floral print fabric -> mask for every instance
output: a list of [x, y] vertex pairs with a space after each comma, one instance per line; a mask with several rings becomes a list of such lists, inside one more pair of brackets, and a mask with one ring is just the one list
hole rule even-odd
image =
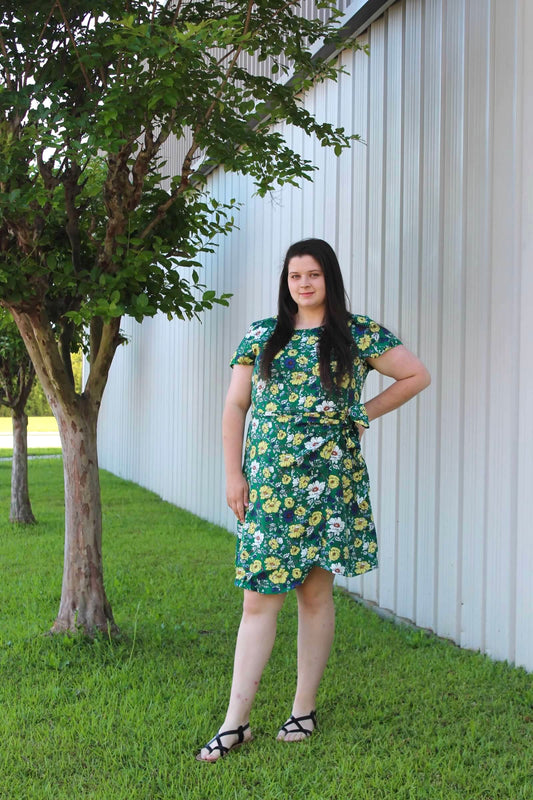
[[361, 451], [356, 423], [369, 427], [365, 407], [359, 400], [370, 367], [365, 359], [378, 356], [401, 343], [392, 333], [366, 316], [351, 317], [351, 329], [357, 349], [351, 378], [346, 374], [338, 391], [324, 389], [319, 378], [318, 345], [321, 328], [296, 330], [288, 344], [273, 359], [270, 380], [266, 381], [259, 376], [260, 355], [277, 322], [275, 317], [253, 322], [232, 358], [231, 364], [253, 365], [251, 420], [247, 432], [243, 470], [249, 485], [249, 503], [244, 523], [237, 522], [236, 585], [263, 593], [285, 592], [302, 583], [313, 566], [319, 566], [334, 573], [348, 576], [359, 575], [377, 567], [377, 540], [370, 502], [368, 473]]

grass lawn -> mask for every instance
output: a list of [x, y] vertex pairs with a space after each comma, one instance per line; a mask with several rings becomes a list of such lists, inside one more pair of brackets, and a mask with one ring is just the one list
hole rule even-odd
[[[296, 599], [291, 593], [280, 616], [277, 643], [262, 682], [252, 720], [255, 741], [214, 765], [198, 763], [192, 758], [197, 748], [213, 735], [221, 719], [228, 694], [234, 642], [240, 614], [241, 593], [232, 586], [233, 536], [165, 503], [151, 493], [103, 472], [105, 584], [122, 634], [116, 641], [41, 636], [55, 619], [60, 593], [63, 543], [61, 463], [59, 459], [30, 462], [32, 505], [40, 524], [28, 528], [0, 524], [0, 742], [0, 797], [4, 800], [160, 800], [420, 800], [533, 800], [533, 675], [381, 619], [340, 592], [336, 593], [337, 636], [318, 702], [319, 732], [307, 742], [289, 745], [275, 742], [275, 733], [290, 711], [296, 667]], [[0, 487], [9, 487], [9, 463], [0, 464]]]

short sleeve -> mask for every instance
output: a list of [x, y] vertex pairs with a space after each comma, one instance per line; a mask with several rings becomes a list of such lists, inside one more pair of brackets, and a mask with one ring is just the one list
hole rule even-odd
[[353, 320], [353, 333], [355, 342], [362, 358], [374, 358], [379, 356], [391, 349], [402, 344], [401, 340], [397, 337], [388, 329], [366, 316], [355, 316]]
[[233, 355], [230, 362], [230, 366], [239, 365], [254, 365], [257, 357], [274, 329], [276, 320], [272, 319], [262, 320], [252, 323]]

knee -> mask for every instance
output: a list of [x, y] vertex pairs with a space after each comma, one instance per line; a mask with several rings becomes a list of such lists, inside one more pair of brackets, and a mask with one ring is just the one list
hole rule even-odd
[[284, 595], [265, 595], [260, 593], [245, 590], [243, 602], [243, 617], [255, 617], [263, 615], [269, 615], [276, 616], [281, 608], [285, 599]]

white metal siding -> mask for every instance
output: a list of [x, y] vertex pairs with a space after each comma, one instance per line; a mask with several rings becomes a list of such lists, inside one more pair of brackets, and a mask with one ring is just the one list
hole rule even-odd
[[[356, 144], [338, 159], [296, 130], [284, 130], [289, 142], [320, 166], [313, 185], [283, 188], [264, 199], [256, 198], [249, 180], [217, 169], [208, 179], [213, 194], [222, 200], [235, 197], [244, 203], [236, 229], [205, 262], [205, 281], [210, 287], [235, 293], [229, 309], [216, 308], [199, 322], [171, 322], [160, 316], [141, 325], [125, 320], [130, 343], [118, 353], [105, 394], [100, 423], [100, 459], [103, 466], [154, 490], [167, 499], [233, 531], [235, 523], [225, 505], [219, 420], [230, 375], [228, 360], [250, 321], [274, 313], [279, 270], [285, 249], [294, 240], [313, 235], [328, 239], [339, 253], [354, 311], [367, 313], [391, 327], [429, 365], [433, 385], [413, 402], [373, 424], [364, 441], [380, 543], [380, 569], [342, 584], [363, 597], [463, 645], [533, 669], [533, 537], [529, 502], [533, 475], [533, 328], [529, 319], [533, 305], [533, 56], [526, 44], [533, 37], [533, 10], [528, 0], [402, 0], [390, 6], [360, 38], [370, 43], [370, 54], [343, 52], [339, 57], [351, 75], [342, 75], [337, 84], [318, 85], [304, 100], [317, 115], [361, 134], [368, 145]], [[368, 397], [387, 384], [383, 377], [369, 376]]]

